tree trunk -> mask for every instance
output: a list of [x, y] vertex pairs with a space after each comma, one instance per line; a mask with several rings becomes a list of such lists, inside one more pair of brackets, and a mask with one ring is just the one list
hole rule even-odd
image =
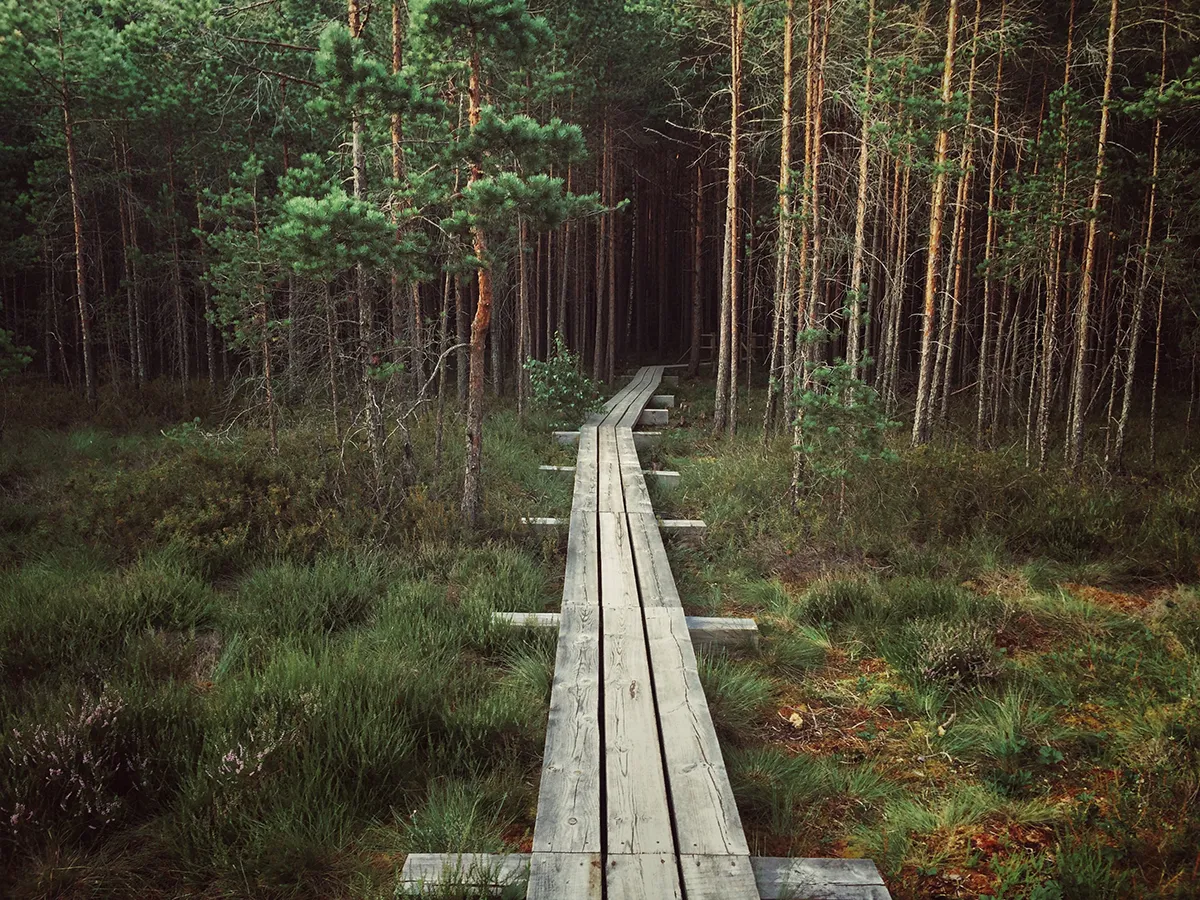
[[791, 292], [791, 255], [793, 230], [792, 225], [790, 187], [791, 159], [794, 0], [787, 0], [784, 23], [781, 143], [778, 188], [778, 220], [771, 345], [768, 366], [768, 387], [764, 416], [764, 443], [770, 439], [779, 407], [778, 399], [785, 379], [780, 378], [783, 334], [787, 330], [786, 319], [787, 302]]
[[63, 38], [63, 12], [58, 10], [58, 40], [61, 71], [61, 106], [63, 118], [69, 192], [71, 201], [75, 260], [75, 283], [83, 361], [83, 376], [87, 402], [91, 405], [95, 404], [97, 396], [94, 367], [91, 324], [87, 293], [87, 275], [84, 242], [84, 218], [79, 185], [77, 152], [74, 137], [74, 125], [67, 79]]
[[696, 163], [696, 181], [694, 197], [691, 287], [691, 331], [688, 373], [690, 377], [695, 377], [699, 370], [703, 312], [703, 248], [704, 228], [703, 167], [699, 159]]
[[[478, 522], [481, 504], [481, 463], [485, 349], [491, 318], [493, 297], [491, 268], [488, 262], [488, 242], [483, 227], [477, 223], [472, 226], [474, 256], [481, 262], [478, 271], [479, 296], [471, 329], [468, 404], [466, 422], [466, 457], [461, 512], [467, 523], [474, 527]], [[473, 34], [469, 88], [469, 123], [472, 130], [479, 126], [481, 112], [481, 58], [477, 40]], [[477, 183], [482, 175], [479, 163], [472, 162], [469, 184]]]
[[716, 393], [713, 426], [714, 434], [732, 430], [731, 398], [736, 396], [736, 364], [737, 348], [731, 345], [736, 338], [736, 302], [738, 235], [737, 222], [738, 201], [737, 188], [739, 142], [740, 66], [740, 33], [745, 0], [736, 0], [730, 7], [730, 31], [732, 62], [730, 86], [731, 98], [729, 147], [727, 165], [726, 210], [722, 269]]
[[[932, 190], [924, 292], [924, 302], [918, 388], [912, 435], [913, 445], [927, 443], [931, 436], [932, 415], [932, 397], [935, 350], [933, 340], [937, 306], [938, 276], [941, 248], [947, 177], [945, 169], [949, 137], [946, 123], [943, 119], [939, 126], [935, 149], [935, 176]], [[951, 101], [959, 0], [950, 0], [942, 81], [940, 117], [948, 116]]]
[[990, 350], [989, 343], [991, 332], [991, 302], [993, 254], [997, 232], [995, 209], [1000, 164], [1002, 155], [999, 127], [1001, 95], [1005, 54], [1004, 37], [1006, 0], [1002, 0], [1000, 16], [1000, 43], [994, 89], [992, 135], [993, 142], [989, 170], [988, 196], [987, 205], [988, 216], [985, 237], [981, 337], [977, 377], [976, 444], [982, 444], [986, 406], [988, 402], [987, 381], [987, 363]]
[[869, 140], [871, 121], [870, 113], [873, 47], [875, 22], [875, 0], [869, 0], [868, 23], [864, 69], [864, 90], [862, 102], [854, 246], [849, 287], [850, 293], [847, 327], [847, 345], [846, 360], [851, 369], [851, 378], [861, 377], [861, 343], [863, 308], [863, 274], [865, 254], [867, 199], [869, 170]]
[[1094, 273], [1099, 213], [1103, 186], [1109, 114], [1109, 100], [1111, 96], [1118, 15], [1118, 0], [1111, 0], [1105, 80], [1096, 157], [1096, 165], [1082, 268], [1078, 309], [1076, 317], [1077, 334], [1074, 370], [1075, 397], [1072, 409], [1069, 454], [1069, 462], [1073, 470], [1078, 470], [1082, 462], [1085, 435], [1084, 426], [1087, 380], [1086, 360], [1088, 351], [1089, 307]]
[[[1151, 176], [1142, 257], [1142, 269], [1135, 292], [1128, 338], [1128, 347], [1121, 410], [1112, 451], [1111, 464], [1117, 467], [1121, 466], [1127, 428], [1131, 412], [1135, 378], [1137, 353], [1144, 313], [1145, 300], [1151, 278], [1150, 253], [1154, 224], [1162, 129], [1161, 115], [1156, 115], [1154, 130]], [[1160, 98], [1165, 88], [1166, 78], [1168, 6], [1164, 0], [1162, 12], [1161, 60], [1159, 93]]]

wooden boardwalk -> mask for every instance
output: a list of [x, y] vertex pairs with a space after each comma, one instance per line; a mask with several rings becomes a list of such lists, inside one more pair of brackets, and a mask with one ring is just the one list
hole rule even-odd
[[505, 857], [410, 854], [401, 879], [414, 890], [447, 880], [482, 887], [526, 879], [528, 900], [718, 900], [765, 900], [769, 897], [887, 898], [887, 891], [870, 861], [822, 860], [752, 860], [699, 678], [692, 640], [652, 505], [632, 432], [663, 378], [663, 367], [646, 367], [580, 429], [555, 667], [532, 854]]

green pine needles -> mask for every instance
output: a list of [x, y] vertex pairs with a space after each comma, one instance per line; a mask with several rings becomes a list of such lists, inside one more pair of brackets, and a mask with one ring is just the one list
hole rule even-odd
[[[896, 461], [896, 454], [886, 446], [886, 433], [898, 424], [887, 415], [879, 392], [854, 375], [854, 366], [839, 358], [833, 363], [810, 367], [807, 385], [799, 390], [797, 400], [801, 426], [799, 443], [795, 446], [804, 456], [809, 471], [821, 482], [835, 482], [844, 487], [856, 464], [878, 460], [887, 462]], [[870, 359], [864, 361], [864, 367], [869, 367]]]

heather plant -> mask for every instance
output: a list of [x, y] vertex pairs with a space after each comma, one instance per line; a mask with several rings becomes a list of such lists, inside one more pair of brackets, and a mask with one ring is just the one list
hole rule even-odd
[[106, 690], [97, 695], [86, 695], [66, 708], [60, 717], [13, 727], [7, 736], [4, 758], [5, 825], [11, 839], [23, 844], [50, 835], [67, 838], [94, 836], [120, 823], [129, 810], [130, 799], [147, 789], [147, 762], [123, 726], [128, 715], [124, 700], [113, 691]]

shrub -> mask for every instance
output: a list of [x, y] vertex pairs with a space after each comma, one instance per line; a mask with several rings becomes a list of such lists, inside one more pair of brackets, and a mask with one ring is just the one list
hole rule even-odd
[[1003, 670], [1002, 659], [996, 650], [994, 629], [979, 622], [934, 622], [922, 621], [910, 626], [917, 635], [915, 669], [924, 680], [954, 688], [967, 688], [998, 679]]
[[551, 414], [558, 425], [575, 425], [582, 421], [586, 415], [600, 407], [600, 392], [596, 382], [583, 373], [578, 355], [569, 351], [561, 334], [556, 334], [554, 350], [547, 360], [528, 359], [524, 366], [529, 375], [534, 402]]

